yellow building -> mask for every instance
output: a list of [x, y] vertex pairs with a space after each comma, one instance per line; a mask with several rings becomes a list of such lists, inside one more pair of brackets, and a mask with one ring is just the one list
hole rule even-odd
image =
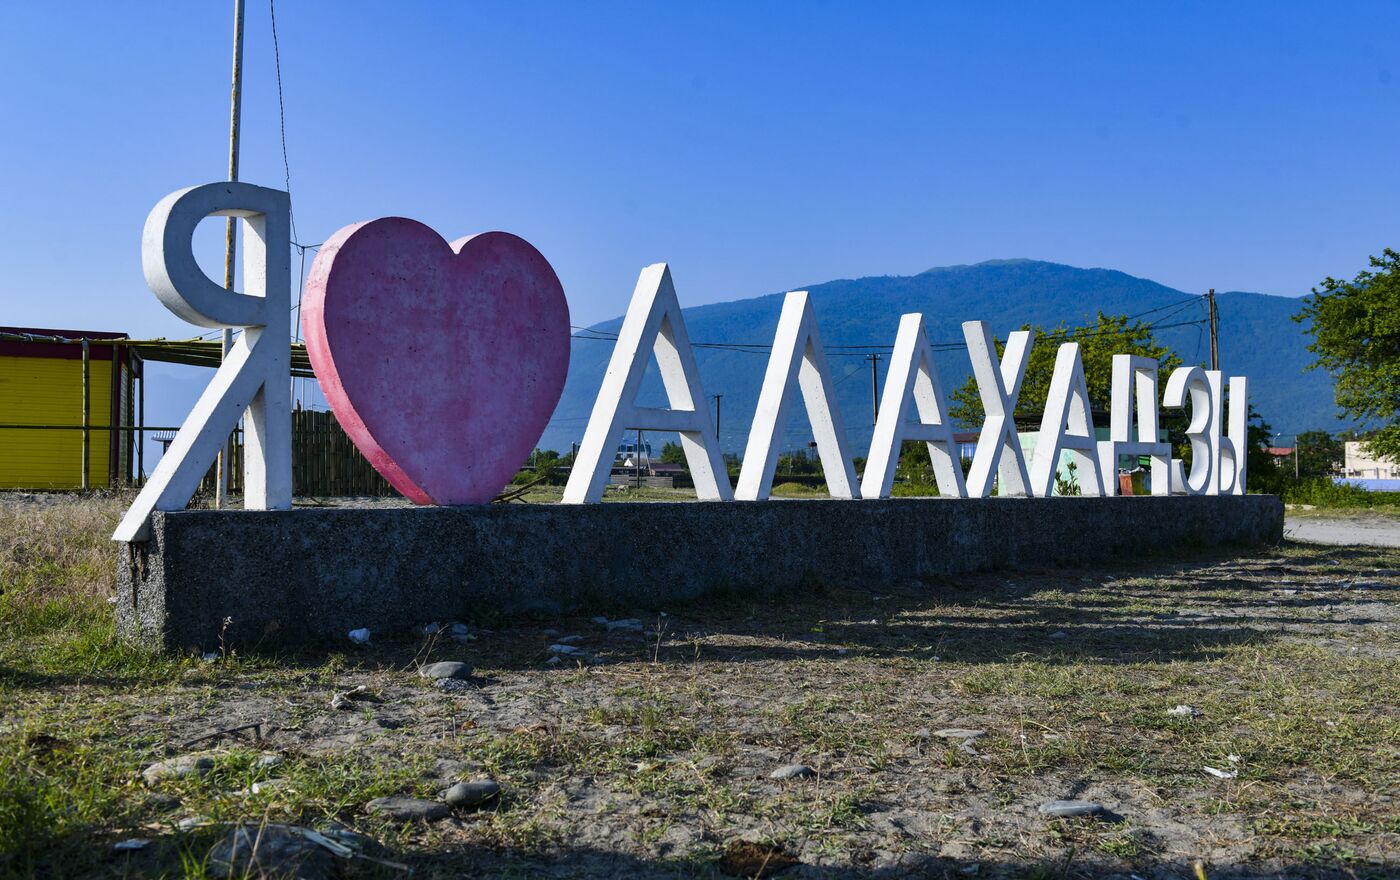
[[[136, 424], [138, 404], [133, 395], [134, 381], [140, 377], [142, 360], [127, 347], [113, 342], [126, 338], [124, 334], [0, 327], [0, 488], [63, 489], [111, 486], [130, 482], [136, 475], [133, 458], [135, 432], [128, 430]], [[87, 462], [86, 481], [83, 472], [84, 458]]]

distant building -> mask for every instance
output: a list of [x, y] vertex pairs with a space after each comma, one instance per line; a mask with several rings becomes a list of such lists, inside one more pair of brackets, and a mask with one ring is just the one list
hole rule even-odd
[[[57, 489], [110, 486], [133, 478], [134, 431], [124, 429], [136, 425], [138, 405], [133, 392], [133, 381], [140, 378], [142, 361], [128, 347], [111, 343], [127, 337], [121, 333], [0, 327], [0, 488]], [[88, 448], [86, 481], [82, 466], [85, 434]], [[88, 340], [85, 395], [83, 339]]]
[[1369, 450], [1365, 441], [1346, 441], [1344, 445], [1344, 460], [1342, 476], [1350, 478], [1371, 479], [1400, 479], [1400, 466], [1391, 460], [1373, 455]]

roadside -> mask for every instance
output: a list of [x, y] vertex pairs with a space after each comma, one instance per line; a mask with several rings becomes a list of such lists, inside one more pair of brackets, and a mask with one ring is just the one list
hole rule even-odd
[[1400, 547], [1400, 517], [1388, 516], [1365, 510], [1349, 510], [1327, 509], [1301, 510], [1289, 509], [1285, 515], [1285, 539], [1302, 543], [1344, 546]]

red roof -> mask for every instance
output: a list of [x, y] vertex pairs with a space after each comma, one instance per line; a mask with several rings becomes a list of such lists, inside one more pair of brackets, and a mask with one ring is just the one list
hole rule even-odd
[[[66, 340], [115, 340], [128, 338], [124, 333], [0, 326], [0, 356], [39, 357], [81, 359], [81, 346], [72, 342], [52, 341], [44, 338], [58, 338]], [[89, 357], [93, 360], [111, 360], [114, 346], [103, 344], [90, 346]], [[32, 339], [16, 339], [15, 337], [35, 337]]]

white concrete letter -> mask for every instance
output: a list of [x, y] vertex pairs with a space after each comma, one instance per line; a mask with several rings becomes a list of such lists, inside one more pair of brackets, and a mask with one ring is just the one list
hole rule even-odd
[[[246, 412], [244, 485], [246, 509], [291, 509], [290, 322], [290, 253], [289, 198], [286, 192], [235, 182], [220, 182], [176, 191], [159, 202], [148, 217], [143, 236], [142, 261], [147, 282], [161, 302], [180, 317], [199, 326], [242, 328], [229, 354], [183, 424], [153, 474], [116, 529], [113, 538], [119, 541], [145, 540], [154, 510], [183, 510], [226, 439]], [[245, 293], [229, 292], [208, 278], [198, 266], [192, 250], [192, 235], [199, 222], [210, 215], [243, 217], [247, 234], [243, 258]]]
[[974, 497], [990, 497], [995, 476], [1000, 473], [1000, 494], [1006, 496], [1025, 496], [1030, 481], [1014, 421], [1014, 413], [1031, 347], [1031, 337], [1029, 331], [1016, 331], [1009, 334], [1002, 359], [998, 366], [994, 341], [986, 322], [972, 321], [962, 325], [985, 416], [967, 482], [967, 492]]
[[[564, 503], [592, 503], [600, 501], [610, 474], [616, 445], [625, 430], [632, 429], [677, 432], [700, 500], [732, 500], [733, 494], [719, 449], [668, 265], [659, 262], [642, 269], [562, 498]], [[639, 407], [634, 403], [653, 350], [671, 409]]]
[[1171, 468], [1172, 475], [1171, 490], [1174, 494], [1200, 495], [1215, 494], [1215, 450], [1212, 437], [1215, 406], [1210, 381], [1205, 370], [1199, 367], [1180, 367], [1171, 374], [1164, 391], [1163, 406], [1171, 408], [1184, 408], [1189, 393], [1191, 418], [1186, 431], [1192, 450], [1192, 463], [1190, 473], [1185, 474], [1184, 463], [1179, 459], [1172, 459]]
[[846, 438], [808, 293], [800, 291], [786, 294], [735, 494], [739, 500], [763, 500], [768, 498], [777, 461], [782, 431], [786, 426], [794, 379], [800, 387], [814, 435], [830, 494], [836, 498], [859, 498], [852, 460], [846, 453]]
[[1158, 362], [1153, 358], [1121, 354], [1113, 356], [1112, 369], [1110, 439], [1099, 443], [1100, 460], [1106, 495], [1118, 495], [1117, 467], [1120, 456], [1149, 456], [1151, 461], [1150, 478], [1152, 495], [1170, 495], [1170, 444], [1158, 441], [1159, 425]]
[[1031, 488], [1038, 497], [1050, 497], [1054, 492], [1061, 451], [1069, 451], [1074, 462], [1082, 495], [1097, 496], [1104, 494], [1091, 408], [1078, 343], [1063, 343], [1058, 349], [1031, 470]]
[[[926, 335], [922, 314], [910, 313], [902, 316], [861, 485], [861, 494], [865, 499], [889, 497], [903, 441], [907, 439], [926, 441], [940, 495], [965, 498], [967, 494], [957, 446], [947, 412], [945, 395]], [[918, 416], [917, 422], [906, 421], [911, 392]]]
[[[1226, 482], [1222, 473], [1221, 490], [1223, 494], [1246, 495], [1247, 486], [1248, 420], [1248, 378], [1241, 376], [1230, 377], [1228, 385], [1229, 399], [1227, 422], [1227, 436], [1230, 449], [1232, 479]], [[1222, 460], [1220, 465], [1222, 469], [1226, 467]]]

